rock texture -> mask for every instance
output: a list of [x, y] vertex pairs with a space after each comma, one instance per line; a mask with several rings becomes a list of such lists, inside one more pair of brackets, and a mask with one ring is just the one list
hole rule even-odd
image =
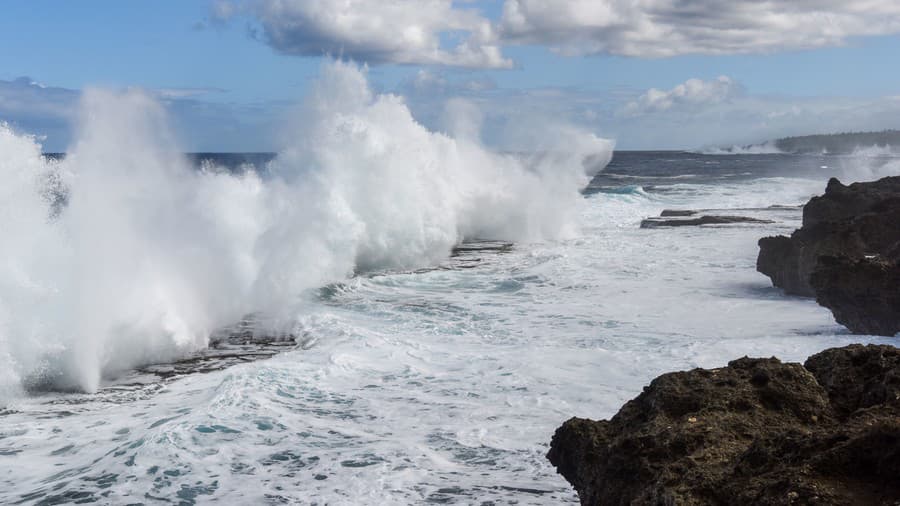
[[851, 259], [846, 257], [821, 257], [817, 268], [811, 276], [811, 282], [816, 294], [816, 299], [819, 304], [830, 309], [836, 321], [856, 333], [891, 336], [900, 332], [900, 263], [887, 261], [878, 257], [872, 258]]
[[873, 505], [900, 503], [900, 350], [890, 346], [854, 345], [825, 351], [809, 358], [804, 366], [767, 359], [738, 358], [725, 368], [672, 373], [657, 377], [638, 397], [626, 403], [609, 422], [572, 418], [555, 432], [548, 458], [577, 491], [583, 505], [753, 505], [764, 504]]
[[899, 330], [900, 307], [897, 303], [897, 285], [884, 281], [892, 276], [897, 279], [900, 257], [900, 177], [889, 177], [873, 182], [844, 185], [832, 177], [824, 195], [812, 198], [803, 209], [803, 225], [790, 236], [763, 237], [759, 242], [760, 249], [756, 269], [770, 277], [774, 285], [784, 289], [786, 293], [817, 298], [819, 303], [831, 309], [837, 320], [854, 332], [893, 335]]

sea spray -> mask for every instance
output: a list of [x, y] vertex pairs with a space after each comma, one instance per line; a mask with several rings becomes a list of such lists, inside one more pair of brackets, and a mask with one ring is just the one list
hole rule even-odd
[[892, 146], [857, 147], [851, 154], [838, 156], [828, 169], [844, 183], [876, 180], [883, 177], [900, 175], [900, 152]]
[[[303, 292], [366, 270], [416, 268], [441, 262], [466, 237], [532, 241], [572, 234], [581, 197], [578, 192], [609, 159], [612, 144], [591, 134], [559, 127], [541, 137], [540, 152], [524, 156], [494, 153], [478, 141], [479, 124], [470, 106], [454, 105], [453, 135], [429, 131], [414, 119], [401, 96], [372, 93], [363, 68], [337, 61], [324, 66], [322, 76], [289, 131], [289, 141], [263, 177], [252, 171], [239, 175], [191, 168], [170, 132], [163, 108], [142, 92], [85, 92], [76, 140], [65, 160], [56, 166], [42, 160], [35, 140], [0, 129], [0, 177], [13, 183], [4, 196], [0, 226], [7, 237], [1, 248], [6, 262], [0, 266], [0, 355], [5, 389], [26, 385], [95, 391], [104, 376], [145, 363], [170, 360], [207, 346], [210, 333], [256, 311], [288, 318], [295, 315]], [[65, 204], [54, 212], [54, 199], [46, 196], [49, 181], [56, 181], [65, 194]]]

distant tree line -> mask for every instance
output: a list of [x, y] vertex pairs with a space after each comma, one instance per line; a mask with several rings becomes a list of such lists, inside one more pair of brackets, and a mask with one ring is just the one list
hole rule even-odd
[[900, 130], [886, 130], [877, 132], [849, 132], [833, 134], [789, 137], [779, 139], [775, 141], [775, 146], [781, 151], [791, 153], [820, 153], [825, 152], [833, 154], [840, 153], [849, 153], [858, 148], [877, 146], [883, 147], [892, 146], [900, 148]]

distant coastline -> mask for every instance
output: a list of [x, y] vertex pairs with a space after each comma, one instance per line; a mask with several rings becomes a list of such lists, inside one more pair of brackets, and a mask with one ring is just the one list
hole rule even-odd
[[862, 150], [872, 149], [889, 150], [894, 148], [900, 151], [900, 130], [891, 130], [873, 132], [852, 132], [786, 137], [754, 144], [712, 147], [699, 151], [705, 154], [794, 154], [837, 155], [858, 153]]
[[886, 130], [877, 132], [853, 132], [833, 134], [789, 137], [774, 140], [775, 147], [782, 152], [804, 154], [808, 153], [817, 154], [823, 153], [832, 154], [848, 154], [861, 149], [875, 146], [884, 148], [893, 146], [900, 147], [900, 130]]

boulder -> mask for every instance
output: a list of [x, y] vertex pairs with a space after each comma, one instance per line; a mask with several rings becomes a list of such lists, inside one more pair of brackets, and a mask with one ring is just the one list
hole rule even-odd
[[755, 505], [760, 504], [879, 505], [900, 502], [900, 373], [900, 350], [890, 346], [852, 346], [824, 351], [809, 358], [804, 366], [767, 359], [738, 358], [725, 368], [671, 373], [656, 378], [639, 396], [625, 404], [612, 419], [601, 421], [573, 418], [563, 424], [554, 434], [548, 458], [575, 488], [583, 505]]

